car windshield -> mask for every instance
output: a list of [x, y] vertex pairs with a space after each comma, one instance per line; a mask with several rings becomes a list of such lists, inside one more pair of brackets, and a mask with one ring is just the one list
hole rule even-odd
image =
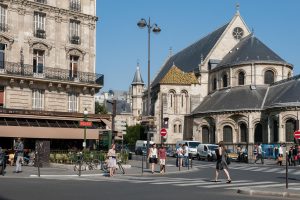
[[209, 150], [214, 150], [218, 148], [218, 146], [216, 145], [208, 145]]
[[201, 143], [197, 142], [189, 142], [189, 147], [192, 148], [197, 148], [197, 146]]

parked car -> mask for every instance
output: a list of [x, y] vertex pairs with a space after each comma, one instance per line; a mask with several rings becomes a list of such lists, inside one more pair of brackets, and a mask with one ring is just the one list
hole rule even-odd
[[207, 159], [208, 161], [212, 161], [216, 160], [217, 156], [216, 158], [216, 151], [215, 151], [218, 147], [218, 145], [212, 144], [199, 144], [197, 148], [197, 156], [198, 160], [203, 160]]
[[179, 144], [187, 144], [188, 148], [189, 156], [191, 156], [192, 159], [197, 157], [197, 148], [200, 143], [199, 141], [194, 141], [184, 140], [180, 140], [182, 141], [177, 141], [176, 144], [176, 150], [179, 146]]
[[228, 157], [231, 161], [237, 161], [238, 157], [238, 154], [237, 153], [232, 150], [234, 149], [227, 149], [227, 153]]
[[138, 155], [147, 155], [147, 148], [145, 147], [137, 147], [135, 151], [135, 154]]

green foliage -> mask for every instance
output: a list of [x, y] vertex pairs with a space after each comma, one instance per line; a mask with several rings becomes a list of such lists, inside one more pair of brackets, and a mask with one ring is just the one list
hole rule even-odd
[[144, 140], [146, 138], [144, 132], [144, 127], [142, 127], [142, 126], [138, 124], [139, 125], [132, 126], [128, 126], [127, 129], [126, 134], [124, 136], [125, 143], [129, 145], [135, 145], [136, 141], [139, 140]]
[[100, 105], [100, 103], [96, 101], [95, 102], [95, 114], [107, 114], [107, 112], [106, 108], [102, 105]]

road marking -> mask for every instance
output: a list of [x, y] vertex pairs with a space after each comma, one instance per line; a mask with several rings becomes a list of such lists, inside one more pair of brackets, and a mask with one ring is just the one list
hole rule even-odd
[[274, 172], [282, 170], [279, 168], [272, 168], [274, 169], [269, 169], [263, 172]]
[[[192, 183], [175, 184], [173, 185], [177, 186], [190, 186], [205, 185], [214, 185], [222, 183], [223, 182], [217, 182], [209, 181], [205, 181], [207, 182]], [[236, 181], [239, 182], [247, 182], [250, 180], [239, 180], [241, 181]], [[225, 179], [223, 183], [227, 182], [226, 181]]]
[[[251, 188], [262, 188], [277, 187], [281, 187], [285, 186], [285, 183], [277, 183], [273, 184], [261, 185], [251, 186]], [[229, 188], [232, 189], [246, 189], [250, 187], [248, 186], [244, 186], [246, 187], [239, 187]], [[298, 183], [290, 183], [289, 186], [298, 185], [300, 184]], [[291, 189], [290, 187], [289, 189]]]
[[[90, 177], [99, 176], [103, 176], [107, 174], [104, 173], [102, 174], [81, 174], [81, 176], [79, 176], [75, 174], [71, 175], [40, 175], [40, 177]], [[30, 175], [30, 177], [38, 177], [38, 175]]]
[[[210, 186], [202, 186], [205, 188], [215, 188], [228, 187], [241, 186], [248, 185], [248, 186], [255, 185], [259, 185], [266, 184], [277, 183], [275, 182], [253, 182], [243, 183], [239, 183], [239, 181], [235, 181], [230, 184], [222, 184]], [[242, 180], [241, 182], [243, 182]]]
[[[276, 173], [285, 174], [286, 173], [286, 169], [285, 169], [283, 170], [282, 170]], [[290, 173], [296, 170], [294, 169], [288, 169], [288, 173]]]
[[266, 169], [267, 168], [257, 168], [259, 169], [250, 170], [253, 171], [262, 171]]

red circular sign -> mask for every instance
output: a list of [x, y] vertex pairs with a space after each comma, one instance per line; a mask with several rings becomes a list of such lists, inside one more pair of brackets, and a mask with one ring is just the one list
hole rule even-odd
[[167, 135], [167, 130], [164, 128], [162, 128], [160, 132], [161, 136], [164, 137]]
[[296, 131], [295, 130], [294, 135], [295, 139], [300, 139], [300, 130]]

